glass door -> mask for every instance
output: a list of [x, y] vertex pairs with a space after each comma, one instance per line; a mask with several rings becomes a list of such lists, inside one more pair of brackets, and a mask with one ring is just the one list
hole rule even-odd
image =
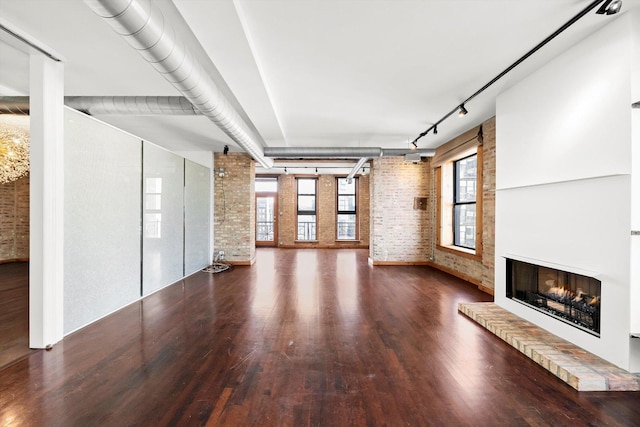
[[277, 199], [275, 194], [256, 194], [256, 246], [276, 246], [277, 230], [277, 223], [276, 219], [277, 207]]

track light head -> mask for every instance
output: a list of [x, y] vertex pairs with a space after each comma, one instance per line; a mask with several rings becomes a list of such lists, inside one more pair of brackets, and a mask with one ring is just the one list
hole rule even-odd
[[606, 0], [600, 7], [596, 12], [596, 14], [612, 15], [617, 13], [621, 10], [622, 2], [621, 0]]
[[223, 154], [226, 155], [228, 154], [229, 150], [229, 149], [228, 145], [225, 145], [223, 150]]
[[437, 125], [434, 125], [433, 130], [433, 134], [436, 135], [438, 134]]
[[468, 110], [465, 107], [464, 103], [459, 106], [458, 116], [462, 117], [468, 114]]
[[284, 171], [285, 172], [283, 173], [288, 174], [287, 168], [285, 166]]
[[416, 150], [417, 148], [417, 143], [416, 141], [412, 141], [411, 144], [411, 150]]

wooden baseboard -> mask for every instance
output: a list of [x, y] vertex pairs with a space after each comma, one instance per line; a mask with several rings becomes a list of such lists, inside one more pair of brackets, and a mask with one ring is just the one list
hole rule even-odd
[[222, 262], [235, 266], [249, 266], [253, 265], [256, 261], [256, 260], [255, 256], [253, 259], [249, 260], [226, 260]]
[[481, 281], [477, 279], [460, 272], [448, 268], [432, 262], [429, 262], [429, 266], [459, 278], [468, 282], [474, 285], [481, 291], [493, 296], [494, 294], [494, 290], [485, 286], [483, 286]]
[[328, 244], [306, 243], [297, 243], [292, 245], [288, 244], [279, 245], [278, 248], [287, 249], [369, 249], [369, 245], [362, 245], [350, 243], [338, 244]]
[[12, 259], [0, 260], [0, 264], [10, 263], [19, 262], [29, 262], [29, 258], [16, 258]]
[[492, 296], [494, 296], [494, 289], [492, 288], [487, 287], [482, 285], [478, 285], [479, 290], [480, 290]]
[[379, 261], [373, 260], [369, 257], [368, 264], [375, 266], [425, 266], [429, 265], [429, 261]]

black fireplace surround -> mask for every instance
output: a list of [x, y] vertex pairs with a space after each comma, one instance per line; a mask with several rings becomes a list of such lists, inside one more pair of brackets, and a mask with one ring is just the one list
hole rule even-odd
[[600, 337], [601, 282], [595, 278], [507, 258], [506, 296], [596, 336]]

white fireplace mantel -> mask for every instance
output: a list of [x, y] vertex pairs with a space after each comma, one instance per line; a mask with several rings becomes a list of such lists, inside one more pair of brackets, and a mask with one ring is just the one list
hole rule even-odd
[[563, 271], [588, 277], [597, 278], [599, 277], [601, 273], [570, 266], [555, 263], [543, 260], [535, 259], [517, 255], [511, 254], [504, 254], [502, 258], [509, 259], [524, 262], [531, 264]]

